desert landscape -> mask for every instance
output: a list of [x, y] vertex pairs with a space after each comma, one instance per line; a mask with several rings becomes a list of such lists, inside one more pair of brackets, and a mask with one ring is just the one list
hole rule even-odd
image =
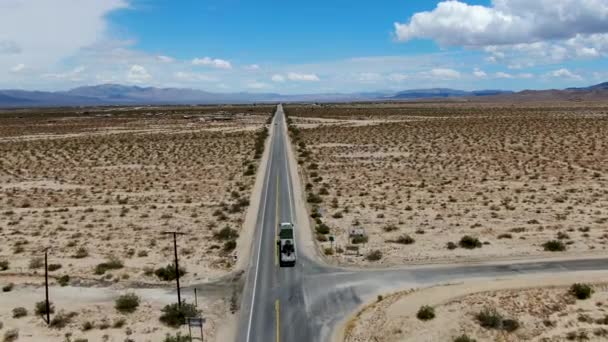
[[376, 301], [366, 306], [349, 320], [345, 326], [343, 340], [351, 342], [374, 341], [382, 342], [395, 341], [447, 341], [462, 342], [485, 341], [605, 341], [608, 337], [608, 316], [606, 306], [608, 295], [606, 277], [599, 272], [580, 272], [574, 275], [560, 276], [530, 276], [517, 279], [491, 279], [471, 280], [456, 284], [439, 285], [430, 288], [414, 289], [378, 297]]
[[291, 139], [299, 159], [301, 177], [304, 181], [310, 213], [321, 253], [332, 263], [355, 266], [394, 266], [407, 264], [476, 261], [538, 257], [590, 256], [605, 253], [608, 237], [608, 161], [608, 106], [602, 102], [525, 103], [521, 104], [445, 102], [429, 103], [409, 103], [321, 105], [288, 105], [285, 110], [290, 120]]
[[[0, 113], [0, 224], [0, 279], [3, 289], [1, 294], [0, 325], [7, 334], [13, 329], [21, 329], [19, 341], [56, 337], [114, 341], [130, 338], [140, 341], [157, 341], [168, 332], [174, 333], [176, 329], [157, 324], [163, 305], [176, 302], [175, 294], [167, 293], [175, 287], [173, 237], [163, 232], [176, 231], [184, 234], [177, 237], [181, 282], [182, 286], [207, 283], [224, 277], [229, 282], [238, 278], [240, 274], [233, 274], [240, 252], [249, 248], [246, 240], [243, 248], [238, 243], [268, 131], [266, 126], [275, 107], [269, 106], [189, 106], [185, 107], [111, 107], [27, 110], [8, 110]], [[205, 329], [206, 337], [214, 338], [219, 319], [235, 309], [234, 291], [228, 285], [224, 291], [198, 301], [208, 319]], [[57, 313], [62, 312], [65, 321], [61, 329], [47, 329], [33, 304], [44, 299], [44, 249], [48, 249], [49, 275]], [[133, 315], [110, 309], [119, 295], [127, 295], [136, 290], [136, 300], [126, 297], [126, 301], [139, 308]], [[156, 289], [165, 295], [147, 295], [144, 289]], [[17, 306], [27, 311], [23, 316], [13, 311]], [[186, 296], [188, 303], [194, 302], [191, 289]]]

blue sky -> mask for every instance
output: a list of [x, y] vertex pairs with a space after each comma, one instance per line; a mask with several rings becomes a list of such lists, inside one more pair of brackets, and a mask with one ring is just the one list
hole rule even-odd
[[375, 2], [356, 0], [309, 1], [301, 2], [270, 0], [207, 0], [203, 1], [135, 0], [5, 0], [0, 5], [0, 88], [60, 90], [88, 84], [117, 83], [164, 87], [185, 87], [224, 92], [240, 91], [294, 93], [367, 91], [435, 87], [449, 87], [463, 89], [537, 89], [587, 85], [608, 80], [608, 0], [506, 0], [468, 1], [386, 0]]

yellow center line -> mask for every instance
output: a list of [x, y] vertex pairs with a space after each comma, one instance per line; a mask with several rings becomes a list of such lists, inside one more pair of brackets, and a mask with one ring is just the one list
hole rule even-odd
[[277, 243], [278, 241], [278, 231], [279, 209], [279, 177], [277, 174], [276, 181], [276, 191], [275, 189], [276, 194], [275, 203], [275, 225], [274, 223], [275, 231], [275, 240], [276, 238], [275, 247], [275, 266], [279, 265], [278, 264], [278, 258], [279, 248]]
[[278, 298], [275, 302], [276, 321], [276, 342], [280, 342], [280, 304]]

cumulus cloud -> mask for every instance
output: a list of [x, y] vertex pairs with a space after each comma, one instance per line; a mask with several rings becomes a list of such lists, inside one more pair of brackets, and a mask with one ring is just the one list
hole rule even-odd
[[496, 78], [510, 79], [514, 78], [514, 76], [508, 73], [504, 72], [497, 72], [495, 75]]
[[279, 74], [276, 74], [271, 77], [271, 78], [273, 82], [285, 82], [285, 77]]
[[458, 71], [452, 69], [446, 68], [436, 68], [425, 74], [429, 77], [437, 79], [446, 80], [457, 79], [461, 77], [461, 73]]
[[368, 72], [364, 73], [360, 73], [357, 78], [358, 78], [359, 81], [364, 82], [377, 82], [381, 80], [382, 80], [382, 75], [381, 75], [377, 73]]
[[198, 81], [209, 82], [217, 81], [217, 79], [218, 78], [207, 75], [201, 73], [187, 72], [179, 71], [174, 73], [174, 77], [179, 80], [189, 82], [194, 82]]
[[62, 73], [47, 73], [42, 75], [43, 78], [61, 80], [67, 80], [76, 82], [77, 81], [81, 81], [83, 78], [83, 73], [85, 72], [86, 68], [83, 66], [79, 66], [69, 71]]
[[11, 68], [10, 69], [11, 72], [16, 73], [23, 71], [25, 68], [25, 64], [21, 63], [16, 65]]
[[261, 89], [268, 88], [269, 86], [268, 84], [261, 82], [251, 82], [247, 84], [247, 87], [251, 89]]
[[320, 81], [319, 77], [315, 74], [308, 74], [292, 72], [287, 73], [287, 79], [291, 80], [292, 81], [298, 81], [313, 82]]
[[205, 57], [203, 58], [196, 58], [192, 60], [192, 64], [194, 65], [203, 66], [208, 66], [220, 69], [231, 69], [232, 67], [231, 63], [229, 61], [221, 59], [214, 59], [209, 57]]
[[474, 77], [483, 78], [487, 77], [487, 73], [484, 71], [478, 68], [474, 68], [476, 69], [473, 72]]
[[146, 69], [146, 68], [140, 65], [132, 65], [128, 70], [126, 78], [128, 82], [133, 83], [145, 83], [151, 80], [152, 77]]
[[414, 39], [431, 39], [445, 46], [460, 46], [483, 49], [491, 55], [487, 59], [492, 62], [499, 62], [512, 54], [529, 56], [537, 59], [548, 58], [553, 61], [559, 61], [571, 58], [593, 58], [608, 55], [608, 0], [492, 0], [490, 6], [470, 5], [459, 0], [440, 2], [434, 10], [414, 14], [407, 23], [394, 23], [397, 40], [406, 41]]
[[410, 76], [406, 74], [400, 73], [393, 73], [387, 76], [390, 81], [397, 82], [402, 82], [410, 78]]
[[0, 1], [0, 69], [8, 68], [17, 63], [25, 63], [29, 68], [38, 69], [46, 69], [65, 58], [72, 56], [82, 49], [104, 39], [107, 31], [107, 22], [106, 15], [111, 12], [128, 6], [127, 0], [55, 0], [51, 1], [41, 0], [12, 0], [8, 1]]
[[562, 69], [555, 70], [549, 73], [550, 77], [561, 78], [565, 78], [578, 80], [582, 80], [582, 78], [580, 75], [576, 74], [565, 68], [560, 68]]
[[159, 55], [158, 57], [157, 55], [157, 59], [162, 62], [167, 63], [171, 63], [175, 61], [175, 59], [171, 57], [163, 55]]

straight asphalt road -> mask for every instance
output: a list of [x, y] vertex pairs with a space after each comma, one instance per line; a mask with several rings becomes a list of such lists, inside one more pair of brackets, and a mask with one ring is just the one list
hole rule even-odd
[[[476, 278], [510, 277], [528, 274], [547, 274], [591, 270], [608, 270], [608, 259], [569, 260], [465, 265], [425, 266], [415, 266], [396, 269], [359, 271], [325, 266], [314, 256], [306, 255], [301, 249], [297, 249], [297, 265], [291, 268], [279, 268], [276, 246], [277, 227], [280, 222], [297, 222], [292, 184], [299, 179], [292, 179], [289, 167], [287, 150], [290, 146], [286, 134], [286, 121], [282, 106], [278, 105], [271, 129], [268, 163], [265, 176], [260, 208], [258, 215], [249, 265], [246, 270], [246, 280], [241, 305], [237, 336], [237, 342], [322, 342], [329, 341], [334, 327], [360, 305], [379, 294], [409, 287], [421, 287]], [[303, 245], [303, 241], [297, 241], [296, 247]], [[302, 234], [296, 234], [298, 240]]]

